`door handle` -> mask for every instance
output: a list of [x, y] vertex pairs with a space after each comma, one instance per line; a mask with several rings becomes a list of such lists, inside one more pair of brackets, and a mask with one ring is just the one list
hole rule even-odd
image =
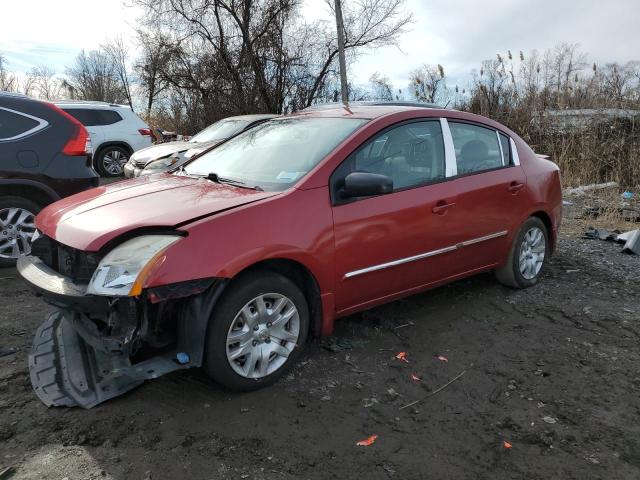
[[432, 209], [432, 213], [439, 215], [445, 215], [448, 210], [448, 209], [453, 207], [456, 205], [455, 202], [448, 203], [444, 200], [439, 200], [436, 204]]
[[519, 183], [519, 182], [514, 181], [509, 185], [508, 190], [509, 192], [515, 195], [516, 194], [525, 186], [523, 183]]

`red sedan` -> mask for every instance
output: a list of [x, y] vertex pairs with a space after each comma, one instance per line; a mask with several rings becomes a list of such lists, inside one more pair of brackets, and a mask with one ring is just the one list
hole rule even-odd
[[311, 110], [273, 120], [234, 138], [171, 173], [140, 178], [90, 190], [50, 205], [36, 219], [38, 230], [30, 256], [19, 259], [19, 273], [46, 300], [59, 307], [38, 329], [30, 359], [31, 379], [37, 394], [46, 404], [92, 406], [171, 370], [202, 366], [213, 379], [230, 389], [249, 390], [270, 384], [285, 373], [296, 360], [309, 335], [330, 335], [334, 319], [481, 272], [494, 270], [499, 281], [513, 288], [534, 286], [556, 244], [561, 217], [561, 185], [557, 165], [536, 155], [514, 132], [489, 119], [458, 111], [395, 105], [356, 105]]

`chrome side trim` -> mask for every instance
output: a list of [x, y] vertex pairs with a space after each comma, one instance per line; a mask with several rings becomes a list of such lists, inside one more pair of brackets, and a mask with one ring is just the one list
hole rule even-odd
[[26, 131], [12, 137], [0, 138], [0, 142], [9, 141], [13, 141], [25, 137], [43, 129], [47, 127], [50, 124], [45, 120], [37, 117], [18, 111], [4, 107], [0, 107], [0, 109], [10, 112], [14, 114], [22, 116], [38, 122], [38, 125]]
[[445, 174], [447, 178], [457, 176], [457, 164], [454, 143], [447, 119], [445, 118], [440, 118], [441, 127], [442, 131], [445, 150], [445, 158], [446, 172]]
[[346, 273], [344, 276], [344, 280], [349, 278], [376, 271], [393, 267], [407, 263], [416, 261], [454, 251], [465, 247], [493, 239], [502, 237], [507, 235], [508, 231], [507, 230], [469, 240], [458, 244], [427, 252], [414, 256], [396, 260], [382, 264], [377, 265]]

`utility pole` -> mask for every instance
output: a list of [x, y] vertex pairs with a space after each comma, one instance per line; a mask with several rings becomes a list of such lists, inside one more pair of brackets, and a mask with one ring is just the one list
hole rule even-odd
[[342, 101], [345, 106], [348, 107], [348, 91], [345, 52], [344, 37], [344, 28], [341, 4], [341, 0], [335, 0], [335, 10], [337, 31], [339, 63], [341, 82], [341, 91]]

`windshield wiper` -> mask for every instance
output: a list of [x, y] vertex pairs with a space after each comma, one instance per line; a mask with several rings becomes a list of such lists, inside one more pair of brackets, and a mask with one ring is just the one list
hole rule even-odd
[[227, 184], [241, 188], [249, 189], [259, 191], [263, 191], [262, 187], [256, 186], [250, 186], [239, 180], [228, 178], [222, 177], [213, 172], [208, 174], [205, 178], [211, 181], [222, 184]]

